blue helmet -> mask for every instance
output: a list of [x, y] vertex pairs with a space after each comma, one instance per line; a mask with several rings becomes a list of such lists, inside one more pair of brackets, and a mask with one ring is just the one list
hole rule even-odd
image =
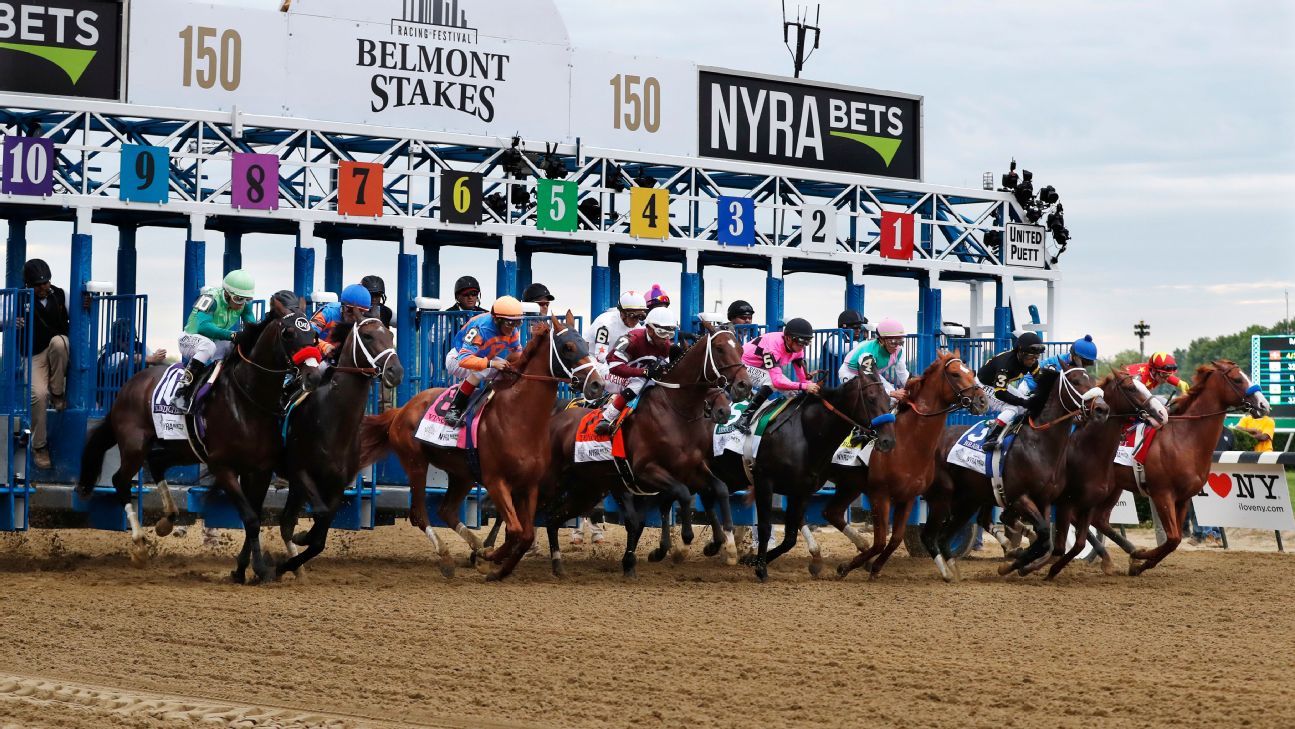
[[1071, 353], [1077, 364], [1084, 366], [1094, 365], [1098, 356], [1098, 351], [1091, 335], [1085, 335], [1084, 337], [1075, 341], [1071, 346]]
[[371, 293], [363, 286], [358, 284], [354, 284], [346, 287], [341, 293], [340, 302], [343, 306], [349, 306], [358, 307], [368, 310], [372, 304]]

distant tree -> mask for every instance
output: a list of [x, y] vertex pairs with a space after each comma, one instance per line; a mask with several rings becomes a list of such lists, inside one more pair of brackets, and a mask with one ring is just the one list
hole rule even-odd
[[1104, 375], [1114, 368], [1123, 367], [1141, 362], [1142, 358], [1138, 350], [1128, 349], [1119, 352], [1110, 358], [1099, 358], [1098, 362], [1097, 373], [1100, 375]]
[[1295, 322], [1287, 319], [1272, 326], [1253, 325], [1237, 333], [1210, 338], [1199, 338], [1191, 341], [1186, 348], [1174, 350], [1174, 355], [1182, 372], [1190, 374], [1199, 366], [1216, 359], [1228, 359], [1235, 362], [1248, 372], [1250, 368], [1250, 354], [1251, 336], [1256, 335], [1289, 333], [1295, 330], [1292, 326]]

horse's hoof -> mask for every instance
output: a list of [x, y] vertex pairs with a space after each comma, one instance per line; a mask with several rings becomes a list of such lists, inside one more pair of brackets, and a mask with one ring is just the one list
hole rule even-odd
[[1128, 569], [1128, 575], [1133, 577], [1140, 575], [1144, 569], [1141, 562], [1135, 562], [1131, 560]]
[[839, 579], [844, 579], [848, 574], [850, 572], [848, 563], [842, 563], [837, 565], [835, 570], [836, 574]]
[[823, 568], [823, 564], [821, 560], [813, 560], [808, 567], [809, 573], [814, 577], [819, 577]]
[[474, 565], [477, 571], [482, 574], [490, 574], [493, 568], [493, 564], [487, 559], [483, 553], [475, 558]]
[[246, 578], [244, 572], [236, 569], [230, 572], [230, 577], [233, 582], [237, 584], [246, 584]]
[[868, 580], [871, 582], [876, 581], [879, 577], [880, 572], [870, 571]]
[[147, 564], [149, 556], [149, 550], [145, 541], [142, 539], [133, 543], [130, 549], [130, 557], [132, 565], [136, 567], [142, 567]]
[[1005, 551], [1004, 558], [1014, 560], [1024, 556], [1025, 552], [1025, 548], [1017, 548], [1009, 551]]
[[554, 576], [560, 578], [565, 577], [565, 569], [562, 560], [558, 559], [552, 559], [552, 571]]
[[667, 553], [663, 548], [658, 547], [658, 548], [651, 551], [648, 556], [649, 561], [654, 563], [662, 561], [665, 557]]
[[294, 533], [291, 539], [292, 543], [298, 546], [307, 546], [310, 544], [309, 531], [304, 530]]
[[159, 537], [166, 537], [172, 533], [174, 526], [170, 518], [166, 516], [162, 516], [155, 525], [155, 534]]
[[500, 582], [503, 578], [499, 570], [495, 570], [488, 573], [485, 578], [485, 582]]
[[768, 580], [768, 575], [767, 566], [761, 565], [755, 568], [755, 574], [759, 582], [764, 583]]
[[439, 568], [443, 576], [447, 578], [454, 578], [456, 571], [456, 567], [453, 559], [447, 557], [441, 559], [439, 562]]
[[675, 549], [671, 554], [672, 563], [676, 565], [682, 564], [686, 561], [688, 553], [682, 549]]
[[694, 532], [690, 526], [681, 529], [681, 540], [686, 545], [690, 545], [694, 539]]
[[1115, 566], [1113, 562], [1107, 561], [1102, 564], [1102, 571], [1105, 576], [1114, 576], [1118, 574], [1118, 570]]
[[720, 551], [722, 544], [718, 542], [708, 542], [703, 549], [704, 556], [709, 557], [715, 557]]
[[952, 581], [961, 581], [960, 567], [956, 560], [950, 560], [947, 564], [952, 577]]
[[998, 575], [1003, 576], [1007, 576], [1017, 570], [1013, 561], [999, 566], [997, 570]]
[[637, 580], [638, 576], [637, 574], [636, 567], [630, 567], [623, 570], [623, 579], [628, 580]]
[[755, 565], [756, 561], [756, 555], [752, 554], [747, 554], [738, 559], [738, 563], [744, 566], [751, 566]]

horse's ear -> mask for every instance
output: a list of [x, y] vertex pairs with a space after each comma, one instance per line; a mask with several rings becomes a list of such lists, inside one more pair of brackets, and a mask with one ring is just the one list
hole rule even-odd
[[571, 309], [568, 309], [566, 313], [565, 320], [566, 324], [568, 328], [575, 328], [575, 322], [573, 313]]
[[951, 352], [953, 353], [952, 354], [954, 359], [961, 359], [962, 357], [960, 349], [956, 349]]
[[713, 334], [717, 332], [716, 327], [710, 322], [704, 319], [700, 319], [699, 322], [704, 330], [709, 334]]

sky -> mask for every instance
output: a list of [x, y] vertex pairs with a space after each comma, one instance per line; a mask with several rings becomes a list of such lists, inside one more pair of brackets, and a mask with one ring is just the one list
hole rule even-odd
[[[982, 1], [882, 3], [835, 0], [822, 3], [822, 45], [805, 66], [804, 78], [923, 95], [927, 183], [979, 188], [982, 172], [1003, 173], [1012, 157], [1035, 173], [1036, 189], [1051, 183], [1061, 195], [1073, 241], [1061, 261], [1056, 339], [1093, 334], [1105, 354], [1138, 346], [1131, 327], [1140, 319], [1152, 325], [1147, 351], [1182, 347], [1194, 338], [1232, 333], [1251, 324], [1272, 324], [1286, 316], [1285, 291], [1295, 288], [1295, 235], [1292, 231], [1295, 165], [1295, 2], [986, 2]], [[782, 44], [780, 3], [770, 0], [677, 1], [556, 0], [575, 47], [678, 58], [752, 72], [791, 75], [791, 58]], [[172, 347], [183, 310], [179, 277], [183, 238], [178, 232], [140, 234], [140, 288], [151, 295], [150, 341]], [[786, 278], [786, 317], [803, 316], [818, 326], [831, 326], [841, 305], [839, 278], [797, 273]], [[588, 259], [546, 255], [535, 257], [534, 279], [546, 283], [562, 303], [586, 314], [589, 300]], [[291, 238], [248, 237], [244, 258], [267, 292], [292, 285]], [[867, 316], [893, 315], [911, 329], [917, 324], [915, 283], [868, 278]], [[707, 309], [744, 297], [763, 310], [764, 273], [707, 268]], [[346, 279], [378, 272], [394, 292], [395, 248], [390, 243], [347, 243]], [[441, 257], [443, 292], [464, 272], [478, 276], [486, 292], [494, 291], [494, 252], [446, 248]], [[47, 255], [58, 279], [67, 280], [66, 227], [32, 225], [29, 253]], [[677, 297], [679, 266], [639, 262], [621, 272], [624, 286], [643, 290], [658, 282]], [[103, 227], [96, 230], [94, 277], [114, 279], [115, 232]], [[944, 284], [944, 319], [965, 322], [968, 303], [965, 285]], [[221, 245], [215, 235], [208, 245], [208, 282], [220, 276]], [[1025, 287], [1026, 299], [1043, 307], [1042, 288]], [[317, 241], [316, 280], [323, 278], [323, 241]], [[227, 4], [264, 5], [270, 0], [226, 0]]]

